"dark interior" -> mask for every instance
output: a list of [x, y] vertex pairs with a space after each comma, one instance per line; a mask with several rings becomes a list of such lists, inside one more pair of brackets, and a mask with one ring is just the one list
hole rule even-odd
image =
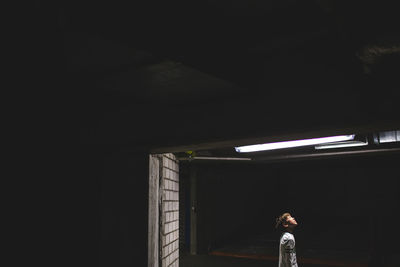
[[[234, 241], [232, 232], [238, 232], [239, 236], [264, 235], [277, 239], [270, 231], [273, 218], [283, 209], [289, 209], [301, 223], [298, 233], [299, 245], [310, 248], [369, 250], [369, 266], [385, 266], [390, 253], [386, 251], [387, 229], [394, 229], [389, 238], [397, 238], [398, 198], [398, 145], [371, 145], [356, 152], [315, 155], [315, 150], [282, 151], [272, 157], [265, 153], [252, 163], [188, 160], [188, 151], [193, 151], [197, 156], [234, 157], [232, 147], [258, 142], [281, 141], [344, 134], [372, 134], [400, 129], [399, 114], [400, 22], [395, 3], [385, 2], [310, 0], [263, 1], [259, 0], [211, 1], [59, 1], [52, 3], [36, 2], [31, 13], [32, 17], [26, 24], [30, 33], [22, 44], [32, 57], [28, 61], [29, 76], [22, 78], [39, 101], [28, 101], [43, 112], [37, 116], [30, 110], [25, 116], [29, 121], [24, 132], [36, 133], [41, 120], [46, 132], [39, 137], [50, 143], [49, 160], [43, 161], [51, 168], [51, 181], [62, 181], [60, 188], [67, 188], [61, 219], [67, 225], [62, 231], [68, 240], [67, 256], [59, 257], [57, 261], [69, 261], [90, 266], [147, 266], [148, 182], [148, 154], [171, 152], [182, 158], [181, 164], [199, 164], [200, 180], [199, 191], [201, 222], [201, 254]], [[240, 211], [240, 221], [232, 211], [235, 205]], [[390, 248], [398, 250], [398, 241], [390, 243]], [[238, 188], [247, 193], [236, 199]], [[66, 179], [55, 179], [59, 174], [66, 175]], [[212, 184], [212, 188], [204, 192], [204, 187]], [[50, 191], [59, 195], [59, 189]]]
[[[183, 164], [180, 168], [189, 168], [188, 164], [196, 164], [198, 180], [198, 201], [197, 212], [199, 220], [199, 250], [204, 253], [227, 246], [231, 243], [242, 243], [245, 247], [247, 239], [259, 240], [258, 245], [267, 247], [272, 245], [275, 251], [280, 234], [274, 227], [276, 217], [284, 211], [289, 211], [299, 223], [295, 233], [299, 250], [304, 249], [356, 252], [370, 253], [376, 249], [376, 243], [384, 242], [376, 227], [385, 222], [381, 215], [395, 216], [399, 204], [399, 182], [396, 176], [400, 169], [393, 157], [381, 156], [370, 157], [353, 157], [342, 159], [325, 159], [299, 162], [262, 164], [258, 163], [194, 163]], [[389, 253], [397, 253], [394, 248]]]

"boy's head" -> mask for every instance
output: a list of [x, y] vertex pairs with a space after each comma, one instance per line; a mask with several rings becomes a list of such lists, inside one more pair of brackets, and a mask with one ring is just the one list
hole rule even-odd
[[275, 228], [281, 230], [288, 230], [290, 231], [294, 229], [297, 225], [297, 224], [296, 220], [292, 217], [290, 213], [283, 213], [283, 214], [276, 218], [276, 224]]

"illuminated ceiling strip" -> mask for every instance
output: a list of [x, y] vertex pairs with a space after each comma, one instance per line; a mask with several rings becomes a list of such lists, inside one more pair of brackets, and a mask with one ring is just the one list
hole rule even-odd
[[269, 143], [252, 145], [245, 146], [235, 147], [235, 150], [240, 153], [254, 152], [259, 151], [271, 150], [297, 147], [313, 145], [336, 142], [353, 140], [355, 136], [354, 134], [352, 135], [342, 135], [338, 136], [326, 137], [308, 139], [300, 140], [286, 141]]

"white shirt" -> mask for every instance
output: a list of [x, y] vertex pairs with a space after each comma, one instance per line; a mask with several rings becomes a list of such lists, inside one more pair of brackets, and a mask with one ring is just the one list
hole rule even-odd
[[294, 235], [288, 232], [284, 232], [281, 236], [280, 240], [279, 255], [279, 267], [298, 267], [297, 262], [295, 246], [295, 240]]

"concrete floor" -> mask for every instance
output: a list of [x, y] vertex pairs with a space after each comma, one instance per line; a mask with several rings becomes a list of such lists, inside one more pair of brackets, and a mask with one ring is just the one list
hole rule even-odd
[[[277, 267], [278, 263], [275, 261], [262, 260], [258, 260], [242, 258], [238, 258], [218, 256], [206, 255], [181, 255], [180, 262], [180, 267]], [[301, 267], [318, 267], [318, 265], [312, 264], [314, 265], [308, 264], [302, 264]]]
[[[186, 251], [180, 253], [180, 266], [183, 267], [241, 267], [259, 267], [278, 266], [278, 258], [279, 253], [276, 240], [271, 240], [265, 237], [256, 236], [230, 243], [220, 247], [212, 249], [208, 254], [191, 255]], [[316, 249], [304, 248], [299, 246], [297, 249], [297, 259], [300, 267], [317, 267], [321, 266], [338, 267], [367, 267], [370, 256], [368, 251], [364, 251], [329, 249]], [[385, 259], [383, 264], [379, 264], [379, 267], [398, 267], [398, 259], [400, 256], [397, 252], [395, 253], [385, 254]]]
[[[277, 267], [278, 263], [277, 260], [271, 259], [262, 259], [240, 258], [227, 256], [205, 255], [207, 254], [196, 255], [192, 255], [181, 253], [180, 258], [180, 266], [183, 267], [262, 267]], [[298, 258], [299, 267], [367, 267], [369, 263], [363, 262], [355, 262], [352, 257], [348, 257], [347, 261], [341, 261], [323, 260], [318, 263], [318, 259], [309, 259], [309, 262], [305, 259]], [[399, 267], [397, 260], [399, 255], [392, 255], [394, 256], [387, 259], [383, 265], [379, 264], [380, 267]]]

